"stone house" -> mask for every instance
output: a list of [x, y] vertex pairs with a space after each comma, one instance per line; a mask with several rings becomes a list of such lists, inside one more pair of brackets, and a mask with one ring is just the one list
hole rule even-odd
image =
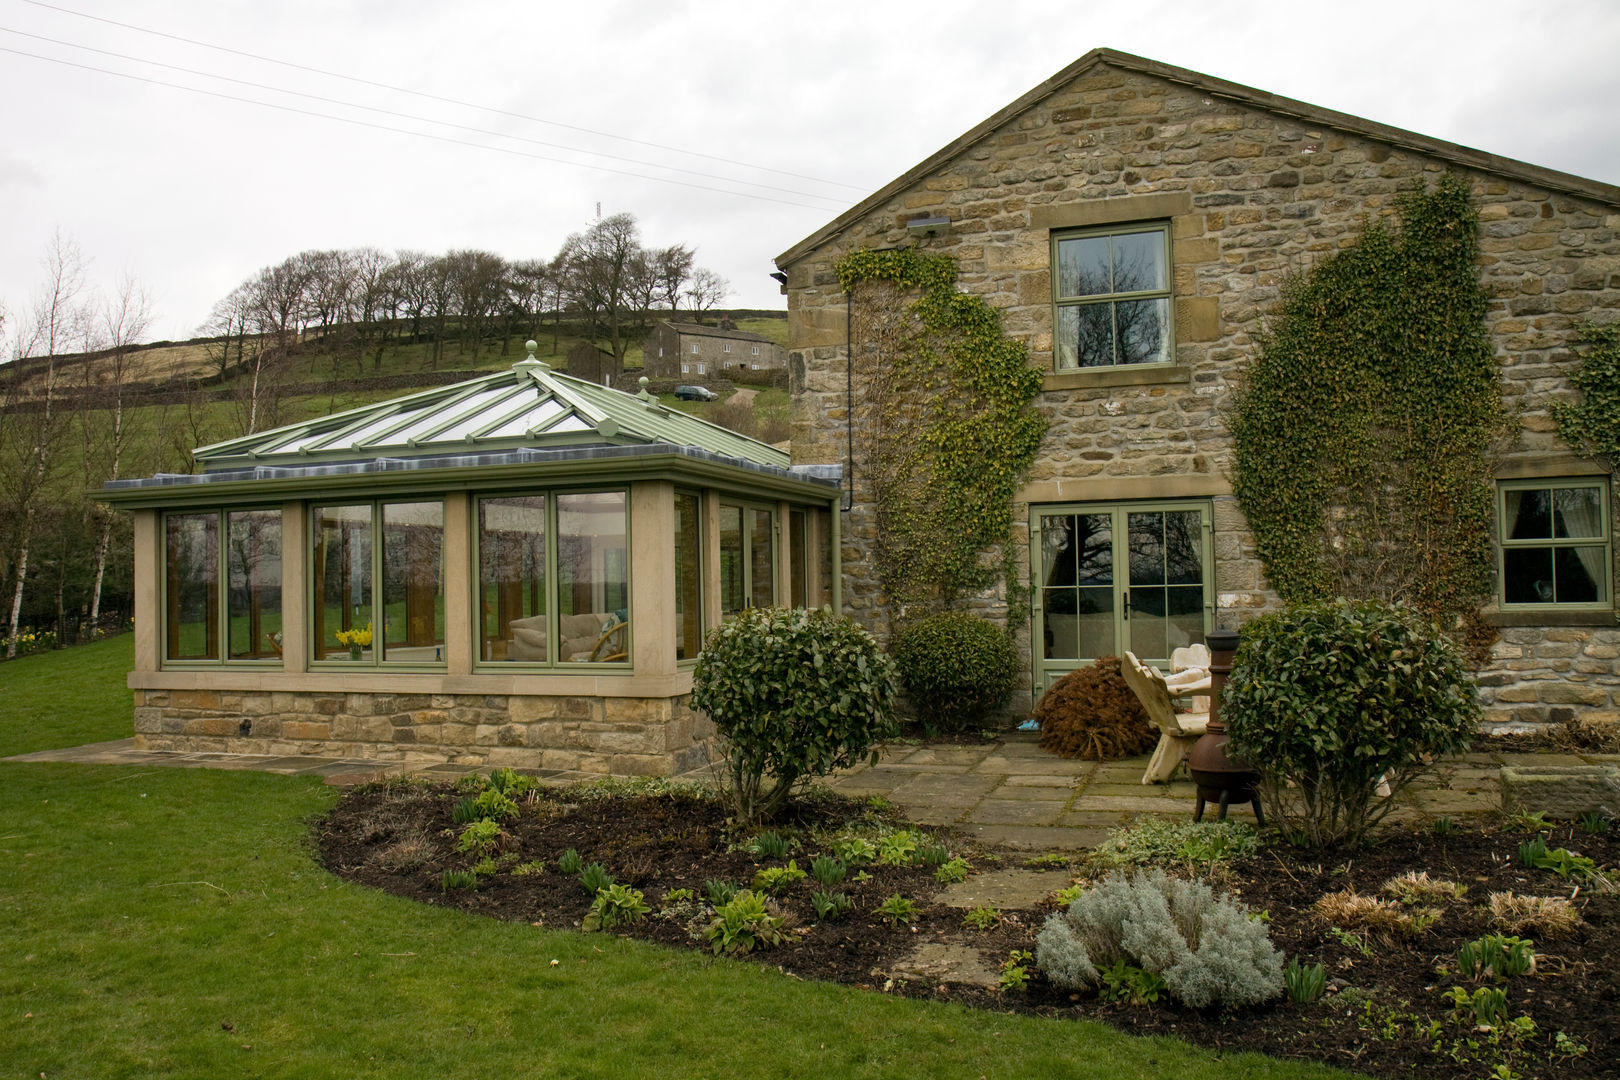
[[622, 373], [622, 362], [611, 352], [586, 341], [579, 341], [566, 354], [566, 368], [568, 375], [603, 386], [612, 387]]
[[134, 738], [139, 748], [415, 760], [623, 774], [676, 774], [704, 763], [713, 728], [686, 703], [705, 630], [747, 606], [838, 604], [836, 470], [792, 467], [785, 452], [670, 409], [649, 393], [626, 394], [552, 370], [530, 354], [509, 370], [197, 449], [201, 472], [112, 482], [97, 497], [133, 514], [135, 574]]
[[1103, 48], [1059, 72], [777, 257], [789, 297], [794, 462], [845, 464], [844, 589], [846, 609], [882, 635], [893, 619], [873, 567], [874, 517], [851, 432], [849, 305], [832, 267], [850, 251], [911, 246], [956, 258], [960, 287], [992, 302], [1044, 377], [1036, 405], [1051, 427], [1015, 505], [1015, 543], [1034, 598], [1028, 610], [1009, 611], [999, 594], [979, 598], [980, 607], [1015, 627], [1026, 667], [1025, 704], [1059, 676], [1098, 655], [1128, 649], [1161, 662], [1173, 647], [1276, 606], [1230, 482], [1231, 441], [1220, 411], [1233, 375], [1251, 355], [1286, 278], [1355, 239], [1366, 220], [1390, 214], [1398, 193], [1448, 170], [1466, 179], [1481, 216], [1481, 278], [1491, 301], [1486, 321], [1510, 405], [1522, 417], [1523, 438], [1497, 469], [1497, 597], [1484, 613], [1501, 635], [1479, 682], [1489, 724], [1499, 728], [1584, 716], [1605, 721], [1620, 718], [1620, 638], [1614, 601], [1616, 508], [1611, 476], [1601, 464], [1575, 454], [1557, 437], [1548, 405], [1568, 396], [1573, 324], [1620, 320], [1620, 188], [1461, 146]]
[[689, 323], [659, 322], [644, 341], [644, 370], [649, 377], [698, 381], [739, 369], [759, 371], [781, 370], [787, 367], [787, 351], [764, 336], [735, 329], [727, 321], [715, 327]]

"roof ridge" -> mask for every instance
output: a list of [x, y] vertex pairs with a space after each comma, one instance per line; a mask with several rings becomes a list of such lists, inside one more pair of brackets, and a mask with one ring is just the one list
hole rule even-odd
[[1568, 194], [1579, 195], [1620, 208], [1620, 186], [1544, 167], [1275, 94], [1242, 84], [1109, 48], [1099, 46], [1022, 95], [778, 255], [774, 261], [781, 271], [916, 181], [952, 159], [1092, 67], [1104, 64], [1177, 83], [1253, 107], [1420, 152], [1464, 167], [1516, 179]]

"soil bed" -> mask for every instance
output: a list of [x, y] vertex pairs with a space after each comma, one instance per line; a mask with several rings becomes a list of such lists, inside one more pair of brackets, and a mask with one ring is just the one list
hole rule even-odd
[[[774, 902], [786, 920], [784, 944], [742, 956], [796, 975], [997, 1010], [1101, 1020], [1136, 1034], [1169, 1034], [1213, 1048], [1319, 1061], [1382, 1077], [1483, 1077], [1505, 1063], [1514, 1076], [1576, 1078], [1614, 1075], [1616, 1010], [1620, 1003], [1620, 895], [1582, 886], [1574, 899], [1585, 923], [1559, 937], [1526, 931], [1535, 940], [1536, 970], [1503, 981], [1509, 1016], [1533, 1019], [1536, 1031], [1510, 1038], [1456, 1020], [1447, 990], [1477, 985], [1455, 975], [1457, 947], [1495, 929], [1484, 905], [1490, 893], [1569, 897], [1577, 883], [1518, 863], [1519, 832], [1464, 826], [1449, 834], [1387, 830], [1376, 846], [1353, 855], [1316, 859], [1273, 842], [1257, 855], [1204, 870], [1219, 891], [1236, 891], [1253, 911], [1267, 913], [1272, 941], [1283, 955], [1326, 965], [1331, 992], [1310, 1006], [1279, 1001], [1235, 1012], [1189, 1009], [1171, 1002], [1132, 1006], [1059, 991], [1033, 970], [1026, 991], [1005, 991], [959, 982], [910, 981], [894, 974], [921, 942], [938, 942], [977, 950], [993, 974], [1014, 949], [1034, 950], [1034, 935], [1057, 904], [1003, 911], [1000, 925], [982, 932], [963, 925], [963, 910], [938, 902], [943, 888], [930, 867], [865, 864], [831, 888], [807, 877], [784, 888]], [[323, 863], [339, 876], [422, 902], [560, 929], [577, 929], [592, 901], [580, 882], [556, 869], [557, 857], [572, 847], [586, 863], [599, 862], [620, 882], [642, 890], [653, 913], [622, 933], [670, 946], [708, 950], [701, 931], [714, 916], [704, 897], [713, 879], [747, 888], [758, 870], [794, 861], [802, 871], [841, 833], [877, 838], [896, 827], [926, 832], [866, 803], [823, 794], [797, 807], [798, 818], [777, 827], [796, 846], [781, 858], [759, 858], [738, 844], [750, 838], [730, 830], [723, 804], [679, 785], [537, 791], [523, 798], [521, 817], [504, 823], [494, 873], [480, 876], [476, 890], [442, 889], [441, 874], [471, 867], [478, 858], [457, 852], [452, 807], [468, 793], [449, 785], [390, 783], [350, 791], [315, 829]], [[1414, 936], [1359, 944], [1335, 934], [1311, 908], [1321, 896], [1349, 889], [1373, 896], [1392, 878], [1417, 870], [1468, 887], [1463, 898], [1424, 902], [1441, 910], [1436, 922]], [[1553, 828], [1545, 843], [1577, 852], [1612, 870], [1620, 856], [1616, 833], [1590, 834], [1568, 825]], [[1028, 855], [990, 851], [935, 831], [936, 836], [977, 871], [1024, 866]], [[809, 895], [823, 889], [848, 894], [854, 910], [837, 922], [818, 922]], [[916, 916], [909, 926], [890, 927], [873, 910], [895, 892], [915, 902]], [[1052, 894], [1075, 878], [1100, 875], [1077, 857], [1070, 868], [1048, 858]], [[675, 889], [691, 890], [692, 900], [668, 900]], [[542, 872], [513, 873], [539, 859]]]

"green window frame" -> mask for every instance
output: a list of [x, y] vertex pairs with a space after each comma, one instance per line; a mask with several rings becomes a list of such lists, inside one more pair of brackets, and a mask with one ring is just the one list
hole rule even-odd
[[1497, 483], [1498, 599], [1502, 607], [1517, 610], [1607, 610], [1612, 608], [1612, 548], [1609, 483], [1601, 477], [1587, 477], [1554, 480], [1530, 479]]
[[[161, 576], [163, 666], [281, 666], [283, 520], [280, 507], [246, 506], [165, 512], [162, 517], [163, 569]], [[201, 536], [181, 525], [188, 519], [202, 528]]]
[[[608, 666], [619, 672], [629, 668], [635, 627], [628, 614], [633, 587], [630, 577], [631, 523], [629, 488], [617, 487], [505, 490], [479, 493], [473, 498], [474, 644], [475, 668], [482, 672], [518, 670], [599, 671]], [[492, 580], [486, 555], [487, 507], [501, 502], [542, 504], [540, 531], [529, 536], [542, 547], [537, 565], [518, 582]], [[588, 547], [578, 542], [580, 534], [563, 535], [563, 515], [589, 513], [588, 499], [618, 498], [621, 544]], [[599, 615], [592, 626], [578, 618], [586, 613]]]
[[1143, 662], [1167, 666], [1174, 647], [1200, 641], [1213, 627], [1215, 597], [1212, 506], [1208, 500], [1166, 500], [1113, 503], [1037, 504], [1030, 507], [1030, 555], [1033, 623], [1032, 680], [1037, 695], [1063, 675], [1109, 653], [1134, 652]]
[[[445, 671], [445, 505], [442, 496], [321, 502], [309, 504], [309, 580], [307, 584], [310, 663], [313, 669], [367, 670], [371, 669]], [[369, 630], [369, 641], [350, 643], [336, 637]], [[326, 520], [349, 525], [326, 534], [322, 526]], [[365, 518], [352, 514], [323, 517], [327, 511], [365, 511]], [[436, 570], [436, 583], [415, 572], [427, 567]], [[339, 587], [329, 598], [326, 594], [334, 583]]]
[[1060, 371], [1170, 364], [1174, 357], [1170, 226], [1168, 221], [1057, 231], [1051, 234], [1051, 272], [1053, 307], [1053, 366]]
[[776, 552], [777, 509], [774, 505], [724, 500], [720, 503], [721, 619], [727, 618], [746, 608], [774, 606], [780, 602], [776, 592]]
[[675, 559], [675, 579], [672, 584], [677, 630], [675, 653], [677, 664], [695, 663], [710, 621], [704, 603], [706, 568], [703, 517], [703, 501], [700, 493], [679, 488], [674, 492], [675, 508], [675, 533], [673, 538]]

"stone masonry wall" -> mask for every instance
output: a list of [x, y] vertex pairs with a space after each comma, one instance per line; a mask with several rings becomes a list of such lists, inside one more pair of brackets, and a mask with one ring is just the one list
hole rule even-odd
[[[1468, 180], [1480, 209], [1482, 281], [1491, 299], [1486, 322], [1503, 372], [1508, 403], [1524, 420], [1516, 461], [1570, 455], [1556, 437], [1549, 405], [1570, 397], [1571, 333], [1578, 319], [1620, 319], [1620, 208], [1433, 159], [1409, 149], [1207, 94], [1196, 88], [1128, 70], [1096, 66], [924, 176], [815, 250], [787, 265], [796, 464], [845, 460], [846, 299], [832, 270], [836, 260], [854, 249], [914, 246], [958, 260], [961, 286], [1001, 308], [1006, 331], [1028, 344], [1032, 364], [1049, 375], [1036, 404], [1052, 426], [1028, 481], [1037, 490], [1080, 481], [1167, 480], [1185, 497], [1201, 484], [1213, 500], [1217, 623], [1229, 627], [1279, 603], [1263, 580], [1250, 531], [1228, 491], [1231, 441], [1221, 413], [1231, 378], [1250, 359], [1286, 279], [1355, 240], [1369, 219], [1392, 219], [1398, 194], [1450, 167]], [[1145, 372], [1054, 373], [1049, 231], [1104, 200], [1142, 208], [1140, 220], [1171, 221], [1175, 364], [1144, 384]], [[1620, 676], [1608, 632], [1524, 627], [1506, 630], [1487, 678], [1487, 699], [1537, 723], [1568, 707], [1613, 715], [1597, 680]], [[845, 515], [842, 551], [846, 608], [876, 633], [886, 633], [890, 620], [871, 556], [875, 528], [859, 458], [854, 462], [855, 509]], [[904, 222], [923, 215], [948, 215], [950, 232], [932, 241], [909, 237]], [[1530, 693], [1531, 668], [1566, 686], [1587, 679], [1583, 693], [1534, 686], [1535, 713], [1514, 697]], [[1027, 564], [1029, 506], [1015, 507], [1020, 558]], [[998, 618], [1007, 616], [1000, 596], [984, 596], [977, 606]], [[1027, 613], [1017, 613], [1026, 668], [1029, 661]]]
[[483, 766], [550, 769], [621, 775], [672, 775], [705, 765], [714, 739], [712, 723], [688, 707], [687, 698], [621, 698], [284, 692], [258, 693], [205, 690], [135, 691], [135, 745], [144, 749], [289, 755], [315, 755], [395, 761], [442, 761]]

